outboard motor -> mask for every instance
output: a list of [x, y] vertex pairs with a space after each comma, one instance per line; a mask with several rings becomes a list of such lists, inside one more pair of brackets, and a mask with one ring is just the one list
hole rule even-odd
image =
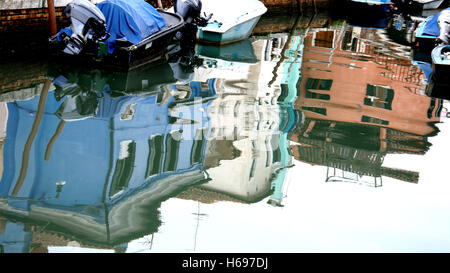
[[64, 43], [65, 46], [63, 52], [72, 55], [78, 55], [87, 44], [92, 43], [96, 44], [100, 41], [106, 40], [109, 36], [106, 31], [106, 20], [99, 8], [87, 0], [74, 0], [73, 2], [67, 5], [63, 12], [64, 15], [70, 19], [71, 25], [69, 28], [62, 29], [57, 35], [57, 40]]
[[212, 16], [211, 13], [208, 17], [205, 13], [205, 17], [202, 17], [201, 12], [202, 8], [202, 4], [201, 0], [174, 0], [174, 11], [178, 14], [183, 17], [184, 21], [189, 24], [194, 24], [198, 26], [206, 26], [209, 20]]
[[203, 17], [201, 14], [202, 6], [201, 0], [174, 0], [174, 12], [181, 16], [185, 22], [185, 25], [181, 31], [177, 33], [176, 38], [178, 40], [184, 44], [192, 44], [195, 40], [196, 35], [198, 27], [206, 26], [208, 22], [212, 16], [212, 14]]
[[442, 11], [438, 18], [438, 24], [440, 32], [440, 34], [437, 40], [437, 44], [440, 45], [446, 45], [450, 44], [450, 10], [448, 9], [447, 9]]

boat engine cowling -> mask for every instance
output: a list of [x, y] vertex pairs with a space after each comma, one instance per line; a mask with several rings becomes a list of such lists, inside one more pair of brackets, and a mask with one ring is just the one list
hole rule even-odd
[[175, 13], [176, 13], [183, 17], [184, 21], [189, 24], [194, 24], [198, 26], [205, 26], [210, 18], [211, 18], [212, 14], [208, 16], [203, 17], [201, 14], [202, 7], [202, 3], [201, 0], [174, 0], [174, 9]]
[[87, 0], [74, 0], [73, 2], [67, 5], [63, 12], [63, 14], [71, 21], [70, 32], [64, 29], [58, 33], [58, 40], [64, 41], [65, 47], [62, 52], [72, 55], [78, 55], [87, 43], [96, 43], [107, 39], [108, 35], [106, 31], [106, 20], [99, 8]]

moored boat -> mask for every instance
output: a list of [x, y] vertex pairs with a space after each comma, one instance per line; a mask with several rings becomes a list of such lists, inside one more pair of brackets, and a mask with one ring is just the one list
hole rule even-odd
[[441, 7], [446, 1], [444, 0], [413, 0], [411, 4], [413, 5], [411, 6], [417, 10], [426, 10], [437, 9]]
[[119, 70], [130, 70], [140, 66], [166, 58], [167, 46], [173, 42], [175, 36], [185, 24], [183, 17], [178, 14], [155, 9], [149, 4], [142, 0], [107, 0], [95, 5], [86, 0], [75, 0], [65, 8], [64, 13], [70, 20], [71, 26], [63, 29], [57, 34], [50, 38], [50, 44], [54, 49], [58, 58], [93, 65], [98, 65], [104, 68], [111, 68]]
[[436, 20], [437, 22], [437, 15], [433, 15], [426, 18], [424, 21], [420, 22], [414, 32], [414, 47], [423, 51], [431, 50], [434, 47], [436, 39], [439, 35], [439, 29], [432, 28], [432, 26], [437, 25]]
[[243, 40], [248, 38], [261, 17], [267, 10], [263, 3], [257, 0], [229, 0], [225, 1], [215, 0], [203, 0], [203, 5], [202, 10], [207, 14], [213, 14], [206, 26], [202, 27], [199, 27], [198, 36], [198, 41], [221, 44], [227, 44]]

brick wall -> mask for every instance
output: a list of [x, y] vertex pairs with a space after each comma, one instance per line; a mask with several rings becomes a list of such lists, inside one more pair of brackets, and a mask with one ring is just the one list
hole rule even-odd
[[[49, 29], [48, 18], [48, 13], [46, 8], [38, 8], [34, 9], [26, 9], [0, 10], [0, 32], [36, 31], [44, 31]], [[60, 7], [56, 9], [57, 22], [58, 26], [62, 24], [67, 24], [67, 20], [62, 16], [62, 12], [65, 7]]]

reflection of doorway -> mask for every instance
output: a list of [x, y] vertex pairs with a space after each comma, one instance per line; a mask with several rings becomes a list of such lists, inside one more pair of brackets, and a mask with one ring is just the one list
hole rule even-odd
[[335, 31], [319, 31], [315, 33], [314, 44], [313, 46], [319, 47], [332, 48], [333, 48], [334, 32]]

